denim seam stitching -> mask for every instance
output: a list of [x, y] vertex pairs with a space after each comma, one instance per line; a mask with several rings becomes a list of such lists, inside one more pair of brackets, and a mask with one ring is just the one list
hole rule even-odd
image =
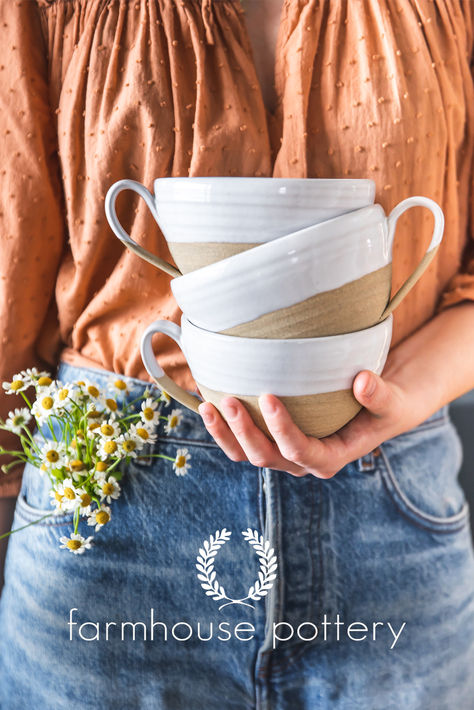
[[443, 533], [455, 532], [463, 527], [468, 519], [469, 506], [465, 502], [460, 512], [448, 518], [442, 518], [425, 513], [410, 501], [399, 485], [394, 474], [392, 467], [382, 446], [380, 446], [382, 458], [385, 465], [380, 467], [380, 470], [385, 487], [394, 503], [399, 511], [411, 520], [419, 523], [420, 527], [434, 531]]
[[41, 509], [35, 509], [28, 504], [25, 498], [24, 494], [20, 494], [17, 499], [16, 508], [20, 517], [29, 522], [33, 522], [37, 519], [47, 514], [51, 514], [51, 521], [45, 520], [36, 524], [39, 527], [57, 527], [74, 522], [73, 521], [73, 514], [69, 514], [60, 516], [54, 516], [53, 508], [49, 510]]
[[209, 448], [220, 448], [216, 443], [210, 442], [203, 440], [204, 441], [193, 439], [164, 437], [163, 437], [159, 436], [156, 441], [160, 443], [182, 444], [203, 446]]

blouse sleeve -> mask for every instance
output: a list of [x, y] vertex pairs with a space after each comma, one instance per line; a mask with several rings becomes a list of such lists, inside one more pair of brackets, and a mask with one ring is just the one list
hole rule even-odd
[[[0, 381], [10, 381], [13, 375], [24, 368], [54, 366], [59, 344], [59, 332], [54, 297], [56, 275], [63, 248], [65, 228], [64, 224], [55, 127], [55, 116], [51, 114], [48, 95], [48, 67], [38, 5], [30, 0], [19, 2], [0, 2], [0, 137]], [[23, 467], [18, 467], [5, 474], [0, 471], [0, 497], [16, 496], [19, 491]], [[0, 416], [5, 419], [8, 411], [25, 405], [19, 395], [7, 395], [0, 386]], [[0, 444], [6, 448], [18, 448], [19, 438], [0, 430]], [[38, 353], [37, 343], [40, 333], [47, 346], [42, 348], [42, 358]], [[6, 463], [5, 457], [0, 457], [0, 463]]]
[[[458, 272], [451, 278], [442, 294], [438, 304], [438, 312], [450, 306], [455, 305], [463, 301], [474, 301], [474, 153], [471, 145], [472, 158], [468, 190], [468, 231], [466, 243]], [[472, 142], [474, 138], [474, 50], [473, 42], [474, 38], [473, 32], [474, 28], [474, 1], [462, 4], [468, 41], [468, 56], [470, 60], [471, 72], [466, 74], [466, 80], [469, 84], [466, 92], [470, 99], [468, 103], [469, 119], [470, 124], [466, 127]]]

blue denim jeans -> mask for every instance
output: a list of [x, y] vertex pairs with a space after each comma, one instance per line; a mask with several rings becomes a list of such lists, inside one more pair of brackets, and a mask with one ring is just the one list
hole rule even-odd
[[[122, 496], [112, 505], [112, 521], [96, 534], [94, 547], [80, 556], [58, 548], [58, 538], [71, 530], [72, 515], [49, 518], [10, 537], [5, 586], [0, 605], [0, 710], [64, 710], [76, 707], [85, 710], [252, 710], [470, 710], [474, 701], [474, 564], [467, 505], [457, 479], [463, 451], [446, 406], [416, 428], [386, 442], [378, 449], [344, 467], [333, 479], [295, 478], [285, 473], [229, 461], [206, 432], [199, 416], [187, 410], [176, 436], [166, 436], [162, 429], [153, 450], [174, 457], [178, 447], [189, 449], [192, 467], [186, 476], [177, 477], [169, 461], [157, 458], [132, 462], [124, 472]], [[12, 527], [24, 525], [50, 510], [47, 480], [27, 465]], [[58, 376], [64, 381], [87, 378], [103, 384], [109, 373], [62, 365]], [[130, 379], [132, 398], [142, 391], [146, 383]], [[276, 557], [276, 579], [267, 580], [272, 555]], [[79, 530], [86, 536], [91, 530], [84, 519]], [[205, 561], [207, 577], [195, 567]], [[261, 537], [270, 544], [257, 549]]]

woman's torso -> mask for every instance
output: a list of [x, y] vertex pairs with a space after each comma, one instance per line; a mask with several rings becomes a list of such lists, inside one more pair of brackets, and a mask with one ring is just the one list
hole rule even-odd
[[[145, 0], [127, 3], [116, 0], [38, 0], [48, 59], [50, 101], [57, 128], [61, 181], [64, 192], [68, 242], [58, 263], [56, 305], [49, 317], [60, 327], [57, 342], [68, 344], [62, 355], [67, 362], [111, 369], [146, 379], [138, 348], [141, 331], [157, 317], [179, 320], [180, 314], [169, 288], [169, 277], [125, 250], [111, 232], [104, 214], [104, 196], [110, 184], [123, 177], [137, 179], [151, 189], [156, 177], [217, 175], [373, 178], [377, 187], [376, 200], [388, 211], [403, 198], [419, 193], [441, 203], [446, 217], [445, 238], [437, 257], [396, 312], [392, 347], [433, 316], [440, 297], [458, 270], [467, 235], [468, 178], [472, 157], [472, 82], [469, 75], [470, 27], [466, 8], [458, 2], [402, 1], [332, 3], [309, 0], [283, 3], [277, 43], [275, 72], [277, 105], [273, 114], [265, 108], [241, 3], [234, 0]], [[432, 218], [423, 210], [413, 210], [400, 221], [394, 248], [393, 291], [397, 289], [424, 253], [431, 236]], [[119, 200], [119, 215], [132, 237], [160, 256], [169, 258], [167, 245], [144, 204], [129, 193]], [[195, 386], [178, 346], [163, 336], [157, 346], [164, 369], [190, 390]], [[40, 338], [38, 351], [50, 357], [51, 325]]]

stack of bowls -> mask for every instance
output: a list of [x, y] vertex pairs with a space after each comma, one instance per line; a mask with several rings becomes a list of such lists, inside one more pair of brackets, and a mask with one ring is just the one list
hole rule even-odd
[[[442, 209], [427, 197], [409, 197], [394, 208], [388, 217], [374, 200], [375, 184], [369, 180], [250, 178], [163, 178], [155, 181], [155, 195], [135, 181], [121, 180], [110, 188], [106, 198], [106, 214], [113, 231], [130, 249], [174, 277], [170, 286], [183, 315], [180, 327], [169, 321], [154, 321], [142, 337], [142, 356], [146, 369], [158, 385], [183, 404], [196, 411], [200, 401], [173, 382], [158, 364], [151, 344], [154, 333], [168, 334], [181, 347], [203, 398], [219, 407], [223, 396], [234, 395], [244, 403], [257, 425], [269, 435], [258, 405], [258, 395], [267, 392], [280, 396], [298, 426], [308, 435], [321, 437], [334, 433], [362, 408], [352, 394], [352, 380], [363, 368], [381, 374], [388, 353], [392, 331], [392, 311], [419, 278], [436, 253], [443, 234], [444, 221]], [[415, 205], [429, 208], [434, 216], [433, 235], [424, 258], [391, 300], [391, 262], [396, 223], [401, 214]], [[115, 199], [123, 189], [132, 189], [144, 198], [163, 233], [178, 269], [138, 246], [121, 227], [115, 212]]]

